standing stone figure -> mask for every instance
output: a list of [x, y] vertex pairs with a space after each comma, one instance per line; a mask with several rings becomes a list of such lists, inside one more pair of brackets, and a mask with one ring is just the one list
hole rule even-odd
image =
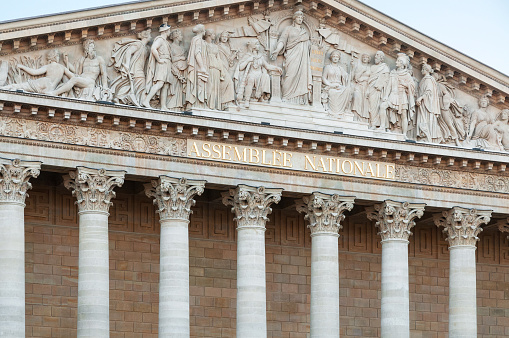
[[204, 40], [205, 27], [201, 24], [197, 24], [193, 29], [194, 36], [191, 41], [188, 53], [188, 76], [186, 88], [186, 93], [185, 97], [186, 101], [186, 109], [189, 109], [193, 107], [202, 108], [206, 107], [207, 88], [206, 84], [209, 78], [209, 74], [206, 57], [206, 43]]
[[495, 130], [499, 133], [500, 137], [501, 144], [505, 151], [509, 151], [509, 109], [505, 109], [500, 112], [500, 113], [497, 120], [494, 125]]
[[120, 74], [111, 84], [111, 89], [113, 93], [113, 101], [119, 103], [140, 106], [143, 99], [146, 82], [145, 77], [145, 65], [148, 54], [148, 50], [146, 46], [151, 37], [151, 30], [147, 29], [137, 34], [138, 39], [125, 38], [115, 43], [112, 52], [110, 64]]
[[409, 57], [403, 53], [398, 53], [396, 64], [397, 69], [390, 72], [389, 86], [381, 107], [384, 110], [388, 109], [389, 122], [395, 127], [399, 123], [404, 136], [408, 137], [407, 133], [409, 128], [409, 124], [415, 119], [415, 101], [416, 87], [411, 68]]
[[369, 64], [370, 60], [370, 56], [366, 53], [362, 54], [360, 62], [353, 65], [352, 74], [351, 72], [352, 80], [353, 93], [352, 98], [352, 105], [351, 109], [354, 114], [356, 120], [359, 121], [369, 123], [369, 103], [367, 97], [368, 83], [370, 75], [371, 69]]
[[303, 12], [299, 10], [294, 13], [293, 18], [293, 24], [285, 28], [280, 37], [275, 50], [271, 54], [271, 59], [275, 60], [280, 52], [284, 50], [284, 72], [282, 82], [282, 97], [283, 101], [299, 104], [308, 104], [312, 98], [312, 77], [310, 65], [310, 36], [303, 24], [304, 16]]
[[155, 38], [152, 44], [151, 51], [147, 67], [146, 87], [145, 91], [147, 94], [141, 105], [150, 108], [150, 100], [160, 91], [159, 95], [161, 110], [168, 110], [166, 103], [168, 95], [169, 84], [172, 82], [173, 75], [171, 71], [172, 63], [170, 49], [170, 45], [167, 39], [170, 32], [170, 27], [166, 24], [162, 24], [159, 28], [160, 35]]
[[462, 108], [456, 100], [454, 92], [454, 87], [448, 83], [444, 75], [436, 73], [433, 73], [438, 85], [440, 106], [441, 108], [441, 113], [439, 117], [438, 122], [441, 127], [444, 141], [452, 139], [457, 146], [460, 146], [460, 140], [465, 140], [466, 134], [462, 117]]
[[369, 118], [369, 127], [373, 129], [378, 127], [384, 131], [389, 129], [389, 123], [386, 109], [380, 109], [380, 107], [382, 100], [386, 95], [389, 79], [390, 70], [388, 66], [385, 62], [385, 55], [383, 51], [377, 51], [374, 58], [374, 63], [371, 67], [368, 83], [367, 95]]
[[75, 89], [78, 98], [86, 99], [90, 100], [94, 98], [99, 100], [102, 99], [104, 92], [108, 91], [108, 85], [106, 69], [106, 64], [103, 58], [96, 53], [94, 40], [88, 39], [83, 41], [84, 56], [78, 60], [76, 66], [70, 65], [67, 55], [64, 54], [64, 61], [68, 69], [75, 74], [70, 80], [53, 91], [49, 92], [48, 94], [57, 96], [68, 92], [72, 89]]
[[498, 138], [498, 134], [494, 128], [495, 118], [488, 110], [489, 102], [489, 98], [486, 96], [482, 96], [479, 100], [479, 109], [475, 110], [471, 115], [470, 124], [466, 141], [473, 141], [473, 146], [484, 149], [490, 149], [501, 150]]
[[59, 63], [60, 58], [58, 49], [54, 49], [49, 51], [46, 57], [48, 62], [48, 64], [37, 69], [33, 69], [20, 64], [17, 65], [18, 68], [33, 76], [45, 75], [45, 76], [25, 82], [17, 84], [13, 84], [1, 87], [0, 89], [13, 90], [20, 90], [43, 94], [47, 94], [54, 90], [60, 83], [65, 76], [71, 79], [74, 75], [69, 69]]
[[230, 31], [223, 31], [219, 36], [218, 46], [219, 50], [219, 55], [224, 67], [229, 71], [231, 75], [233, 75], [233, 71], [238, 60], [238, 50], [232, 48], [230, 40]]
[[422, 67], [422, 71], [423, 77], [419, 85], [419, 96], [416, 101], [416, 105], [418, 106], [417, 112], [416, 135], [418, 139], [423, 139], [430, 143], [440, 143], [442, 140], [442, 136], [438, 120], [441, 113], [441, 109], [439, 99], [438, 85], [435, 79], [432, 75], [433, 71], [430, 65], [424, 64]]
[[251, 98], [257, 101], [267, 101], [270, 97], [270, 77], [268, 73], [270, 71], [275, 71], [281, 74], [282, 70], [281, 68], [268, 64], [262, 52], [261, 54], [261, 46], [258, 40], [252, 40], [247, 43], [247, 53], [239, 62], [239, 83], [237, 89], [237, 101], [248, 109]]
[[181, 45], [183, 38], [182, 32], [178, 29], [171, 31], [169, 38], [171, 42], [170, 45], [171, 59], [172, 63], [171, 66], [172, 76], [169, 89], [169, 96], [167, 102], [168, 109], [172, 109], [183, 110], [185, 106], [185, 89], [187, 73], [187, 56], [185, 50]]
[[322, 82], [323, 86], [322, 91], [322, 100], [327, 111], [333, 115], [343, 115], [351, 98], [351, 92], [348, 86], [348, 73], [340, 63], [341, 52], [335, 50], [330, 53], [330, 59], [331, 63], [325, 66], [322, 75]]

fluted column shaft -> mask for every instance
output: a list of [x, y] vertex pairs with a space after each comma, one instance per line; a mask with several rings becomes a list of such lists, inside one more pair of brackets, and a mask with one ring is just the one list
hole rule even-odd
[[160, 269], [159, 292], [159, 337], [190, 337], [189, 272], [189, 244], [188, 231], [189, 217], [192, 212], [191, 208], [195, 203], [193, 196], [203, 194], [205, 181], [198, 181], [173, 178], [166, 176], [160, 176], [159, 180], [154, 180], [149, 184], [145, 184], [145, 192], [148, 197], [154, 198], [154, 204], [157, 205], [160, 218], [161, 231], [160, 242]]
[[25, 242], [24, 215], [25, 199], [27, 195], [26, 191], [32, 187], [28, 180], [32, 177], [38, 177], [40, 170], [40, 162], [31, 162], [15, 160], [0, 159], [0, 337], [11, 338], [25, 338]]
[[398, 202], [387, 200], [382, 204], [378, 204], [373, 207], [367, 208], [367, 215], [370, 220], [375, 220], [382, 240], [382, 257], [381, 290], [382, 294], [381, 305], [381, 337], [405, 338], [410, 336], [409, 293], [408, 250], [408, 239], [411, 234], [411, 229], [415, 224], [414, 219], [422, 217], [424, 210], [425, 204], [411, 204], [407, 202]]
[[448, 235], [447, 239], [449, 243], [450, 261], [449, 288], [449, 337], [477, 337], [477, 316], [476, 293], [476, 261], [475, 257], [476, 243], [479, 240], [477, 236], [482, 230], [481, 225], [489, 222], [491, 215], [491, 211], [485, 210], [468, 209], [454, 206], [451, 210], [445, 211], [441, 214], [434, 215], [435, 225], [444, 227], [444, 232]]
[[316, 192], [309, 196], [306, 196], [296, 202], [297, 210], [305, 213], [305, 219], [309, 221], [308, 226], [311, 230], [312, 243], [311, 256], [311, 309], [310, 313], [311, 321], [310, 325], [311, 337], [316, 338], [337, 338], [340, 334], [339, 280], [339, 266], [338, 231], [343, 227], [340, 223], [344, 218], [343, 211], [352, 209], [354, 198], [331, 195]]
[[270, 204], [279, 202], [281, 197], [282, 189], [267, 189], [263, 187], [256, 188], [240, 184], [236, 189], [232, 189], [228, 192], [223, 194], [223, 204], [231, 205], [237, 224], [237, 326], [237, 337], [248, 338], [261, 338], [267, 336], [266, 310], [266, 286], [265, 263], [265, 227], [267, 216], [271, 211]]
[[103, 169], [94, 169], [82, 167], [78, 167], [76, 171], [72, 171], [64, 177], [64, 184], [66, 188], [71, 189], [73, 194], [77, 199], [79, 219], [78, 282], [78, 304], [77, 337], [100, 338], [109, 337], [109, 274], [108, 211], [111, 204], [110, 200], [116, 196], [112, 189], [123, 184], [125, 171], [107, 171]]

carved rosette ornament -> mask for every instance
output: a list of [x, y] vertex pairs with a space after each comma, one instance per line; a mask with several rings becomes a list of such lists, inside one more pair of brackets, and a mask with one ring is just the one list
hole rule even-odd
[[41, 162], [37, 161], [25, 161], [18, 159], [6, 159], [0, 158], [0, 202], [12, 202], [19, 203], [24, 205], [26, 197], [28, 196], [27, 192], [32, 186], [29, 180], [32, 177], [38, 177], [40, 173]]
[[314, 192], [309, 196], [305, 196], [301, 199], [296, 201], [296, 208], [298, 212], [305, 213], [304, 218], [310, 222], [308, 226], [311, 230], [311, 236], [319, 234], [333, 234], [339, 236], [338, 232], [342, 228], [341, 221], [343, 221], [345, 217], [343, 213], [347, 210], [352, 210], [355, 197], [350, 197], [340, 196], [336, 194], [330, 195], [318, 192]]
[[366, 208], [366, 211], [368, 219], [376, 221], [376, 225], [380, 231], [378, 233], [381, 237], [383, 242], [387, 240], [403, 240], [408, 241], [409, 236], [412, 234], [411, 230], [415, 225], [415, 220], [413, 219], [423, 217], [425, 204], [423, 203], [418, 203], [398, 202], [390, 200], [387, 200], [382, 203]]
[[451, 209], [434, 215], [434, 222], [437, 227], [444, 227], [443, 232], [449, 236], [445, 239], [449, 242], [449, 247], [458, 246], [475, 246], [477, 241], [479, 240], [478, 235], [482, 230], [481, 225], [490, 222], [492, 210], [482, 210], [470, 209], [459, 207], [454, 207]]
[[256, 228], [265, 230], [265, 223], [270, 219], [266, 216], [272, 212], [270, 205], [273, 203], [279, 203], [283, 189], [277, 188], [253, 187], [245, 185], [238, 185], [236, 189], [231, 189], [227, 192], [222, 193], [223, 199], [223, 205], [232, 206], [232, 211], [235, 215], [234, 219], [237, 223], [237, 229], [248, 228]]
[[189, 220], [189, 217], [192, 212], [191, 207], [195, 205], [195, 200], [192, 198], [196, 195], [201, 195], [204, 191], [206, 181], [200, 180], [188, 180], [184, 178], [174, 178], [162, 175], [157, 180], [153, 180], [149, 183], [144, 185], [145, 189], [145, 194], [150, 198], [154, 199], [153, 203], [158, 207], [157, 214], [159, 212], [160, 220], [169, 219], [176, 219]]
[[64, 175], [64, 185], [67, 189], [72, 190], [72, 195], [76, 197], [79, 212], [94, 211], [107, 213], [111, 204], [111, 199], [115, 197], [114, 188], [122, 186], [124, 182], [125, 171], [113, 171], [102, 169], [95, 169], [83, 167], [77, 167], [77, 170], [69, 172], [69, 175]]

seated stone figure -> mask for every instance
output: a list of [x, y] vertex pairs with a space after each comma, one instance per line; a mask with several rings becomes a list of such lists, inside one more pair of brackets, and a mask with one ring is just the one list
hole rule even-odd
[[505, 109], [500, 112], [496, 122], [494, 124], [494, 128], [497, 132], [499, 135], [500, 140], [501, 144], [505, 151], [509, 151], [509, 109]]
[[59, 50], [54, 49], [49, 51], [46, 57], [48, 62], [48, 64], [37, 69], [33, 69], [20, 64], [17, 65], [18, 68], [33, 76], [45, 75], [45, 76], [25, 82], [17, 84], [11, 84], [6, 86], [0, 87], [0, 89], [15, 90], [21, 90], [29, 92], [47, 94], [54, 90], [59, 85], [65, 75], [66, 77], [71, 78], [75, 75], [67, 68], [59, 63]]
[[346, 110], [351, 98], [351, 91], [348, 87], [348, 74], [344, 67], [340, 63], [341, 53], [335, 49], [330, 55], [330, 64], [326, 65], [323, 70], [322, 79], [323, 86], [322, 89], [322, 103], [329, 114], [338, 117], [342, 117]]

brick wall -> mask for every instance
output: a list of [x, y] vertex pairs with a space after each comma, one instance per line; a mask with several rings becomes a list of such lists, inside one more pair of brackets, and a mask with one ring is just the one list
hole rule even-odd
[[[76, 335], [78, 256], [77, 211], [70, 193], [58, 185], [38, 184], [30, 194], [25, 212], [26, 224], [26, 337], [71, 337]], [[129, 184], [120, 191], [111, 210], [110, 223], [110, 328], [112, 337], [157, 337], [159, 249], [158, 221], [151, 201], [135, 190], [140, 188]], [[191, 335], [195, 337], [235, 337], [236, 246], [234, 224], [229, 209], [220, 204], [201, 201], [196, 205], [190, 224], [190, 271]], [[306, 337], [309, 332], [310, 290], [310, 237], [302, 216], [288, 209], [274, 211], [266, 231], [267, 314], [269, 337]], [[341, 333], [343, 337], [376, 337], [380, 335], [380, 294], [381, 248], [373, 224], [362, 215], [347, 217], [340, 238], [340, 291]], [[410, 299], [411, 337], [446, 337], [448, 327], [448, 251], [444, 236], [428, 221], [417, 224], [409, 246]], [[478, 330], [480, 337], [509, 336], [509, 242], [496, 230], [482, 232], [477, 252]]]

